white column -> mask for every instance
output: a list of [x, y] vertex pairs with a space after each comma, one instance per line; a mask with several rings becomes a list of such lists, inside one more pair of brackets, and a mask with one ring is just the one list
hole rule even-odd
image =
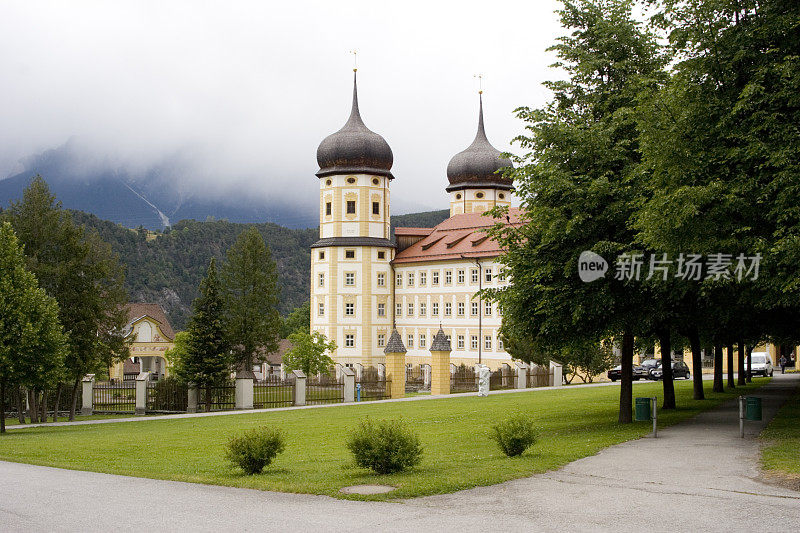
[[95, 379], [95, 374], [87, 374], [82, 381], [82, 404], [81, 415], [93, 415], [93, 387]]
[[235, 381], [235, 408], [238, 410], [253, 409], [254, 393], [254, 382], [251, 372], [242, 372], [237, 375]]
[[189, 413], [196, 413], [198, 405], [198, 390], [196, 384], [190, 383], [188, 386], [187, 411]]
[[363, 373], [364, 368], [362, 364], [360, 363], [355, 363], [354, 366], [356, 378], [357, 381], [361, 381]]
[[342, 374], [344, 383], [344, 397], [343, 399], [344, 403], [349, 403], [355, 401], [355, 380], [356, 378], [354, 370], [345, 366], [342, 370]]
[[550, 368], [553, 370], [552, 375], [552, 380], [549, 386], [562, 386], [563, 382], [563, 369], [561, 364], [554, 361], [550, 361]]
[[147, 386], [150, 374], [149, 372], [140, 372], [136, 378], [135, 387], [135, 415], [145, 415], [147, 404]]
[[298, 406], [306, 405], [306, 383], [307, 377], [301, 370], [292, 370], [295, 379], [295, 383], [293, 395], [293, 405]]
[[514, 361], [515, 368], [516, 372], [516, 389], [522, 389], [526, 388], [527, 382], [527, 365], [518, 361]]

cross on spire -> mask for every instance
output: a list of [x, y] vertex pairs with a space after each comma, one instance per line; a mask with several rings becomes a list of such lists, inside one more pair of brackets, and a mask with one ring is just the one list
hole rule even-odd
[[479, 73], [480, 74], [474, 74], [476, 75], [472, 76], [478, 80], [479, 91], [479, 94], [482, 94], [483, 91], [482, 86], [483, 75]]
[[357, 70], [357, 50], [354, 49], [349, 52], [353, 55], [353, 71], [356, 72]]

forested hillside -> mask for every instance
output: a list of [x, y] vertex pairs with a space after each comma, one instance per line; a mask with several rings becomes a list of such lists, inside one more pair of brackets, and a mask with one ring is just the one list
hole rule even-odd
[[[183, 329], [191, 311], [191, 303], [197, 295], [197, 287], [204, 274], [211, 256], [221, 260], [241, 232], [251, 224], [232, 223], [224, 220], [194, 221], [181, 221], [162, 233], [149, 233], [143, 229], [132, 230], [81, 211], [72, 211], [75, 222], [97, 230], [103, 239], [108, 242], [126, 266], [126, 284], [132, 301], [160, 303], [166, 311], [175, 329]], [[310, 272], [310, 245], [318, 239], [318, 229], [289, 229], [271, 223], [255, 224], [270, 247], [278, 266], [281, 293], [280, 312], [285, 315], [308, 300]], [[392, 226], [432, 226], [447, 218], [447, 210], [397, 216], [392, 218]]]

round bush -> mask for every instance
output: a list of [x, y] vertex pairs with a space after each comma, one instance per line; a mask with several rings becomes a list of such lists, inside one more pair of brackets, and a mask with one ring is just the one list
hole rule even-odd
[[495, 440], [505, 455], [511, 457], [521, 455], [526, 449], [534, 444], [537, 438], [532, 419], [520, 414], [510, 417], [493, 426], [489, 437]]
[[227, 445], [226, 457], [235, 465], [240, 467], [244, 472], [250, 475], [259, 473], [272, 462], [275, 457], [285, 449], [284, 437], [280, 430], [265, 427], [254, 429], [246, 432], [240, 436], [231, 438]]
[[379, 474], [388, 474], [400, 471], [416, 465], [421, 461], [422, 453], [422, 448], [419, 438], [399, 421], [395, 420], [383, 420], [376, 423], [369, 419], [361, 420], [359, 427], [350, 434], [347, 446], [354, 456], [356, 464], [361, 467], [370, 469]]

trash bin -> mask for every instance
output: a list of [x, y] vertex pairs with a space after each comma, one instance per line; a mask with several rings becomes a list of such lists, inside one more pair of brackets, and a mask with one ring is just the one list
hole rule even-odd
[[746, 398], [746, 402], [745, 419], [752, 421], [758, 421], [762, 420], [762, 400], [760, 397], [756, 397], [748, 396]]
[[635, 400], [635, 421], [649, 421], [651, 418], [651, 398], [647, 397], [637, 397]]

